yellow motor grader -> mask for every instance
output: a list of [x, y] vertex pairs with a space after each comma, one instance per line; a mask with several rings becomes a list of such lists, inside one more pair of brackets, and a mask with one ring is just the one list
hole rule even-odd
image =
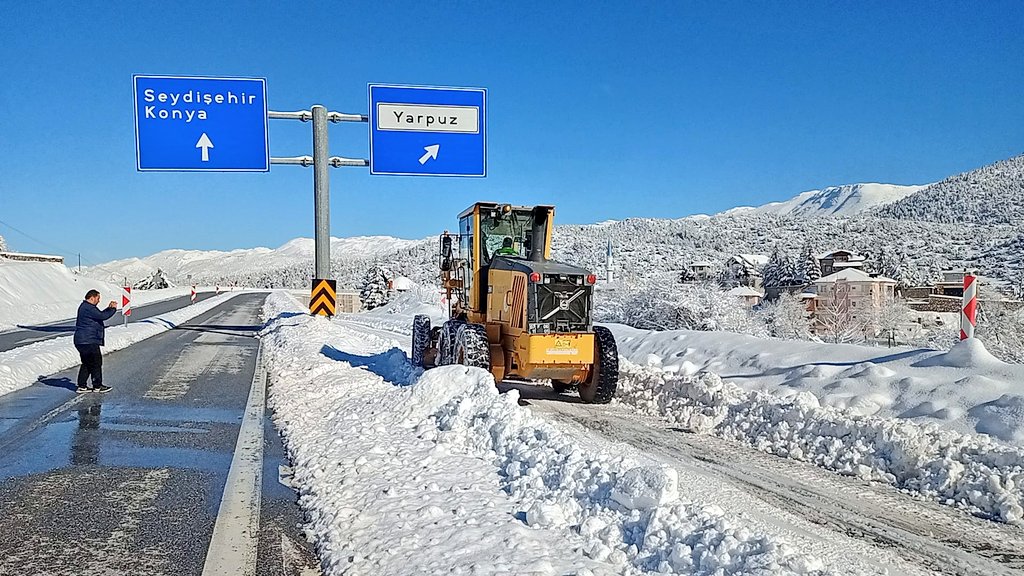
[[444, 232], [439, 241], [439, 266], [450, 319], [432, 328], [428, 315], [416, 315], [413, 325], [412, 362], [425, 368], [458, 363], [490, 370], [497, 382], [507, 378], [533, 380], [550, 379], [555, 390], [563, 393], [574, 387], [585, 402], [606, 403], [613, 397], [618, 381], [618, 352], [612, 333], [604, 327], [593, 325], [591, 317], [593, 289], [597, 276], [584, 269], [550, 260], [554, 206], [525, 207], [479, 201], [460, 214], [458, 234]]

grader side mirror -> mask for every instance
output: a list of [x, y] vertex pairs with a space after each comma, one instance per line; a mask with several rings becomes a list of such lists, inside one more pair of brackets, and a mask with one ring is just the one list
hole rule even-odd
[[446, 272], [452, 270], [454, 257], [452, 247], [452, 236], [446, 232], [441, 237], [440, 262], [439, 264], [441, 270]]

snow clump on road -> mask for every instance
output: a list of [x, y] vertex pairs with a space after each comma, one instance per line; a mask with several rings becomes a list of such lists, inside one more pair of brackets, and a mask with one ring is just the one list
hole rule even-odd
[[982, 516], [1014, 524], [1024, 524], [1024, 448], [1004, 445], [985, 435], [964, 434], [906, 420], [859, 415], [819, 404], [817, 397], [805, 391], [784, 399], [761, 391], [746, 391], [710, 372], [689, 375], [666, 372], [652, 364], [644, 368], [620, 358], [620, 378], [617, 400], [692, 431], [740, 441], [766, 452], [803, 461], [866, 480], [883, 482], [965, 509]]

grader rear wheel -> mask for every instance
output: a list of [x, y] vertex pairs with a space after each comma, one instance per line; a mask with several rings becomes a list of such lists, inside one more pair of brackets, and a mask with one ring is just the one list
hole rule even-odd
[[485, 329], [482, 325], [467, 323], [461, 326], [456, 334], [454, 345], [454, 363], [490, 370], [490, 347]]
[[616, 390], [619, 372], [617, 347], [612, 333], [605, 327], [595, 326], [595, 363], [588, 382], [578, 385], [578, 391], [581, 399], [585, 402], [603, 404], [610, 402]]
[[412, 337], [411, 360], [414, 366], [426, 368], [425, 358], [425, 354], [430, 345], [431, 335], [431, 325], [430, 318], [425, 315], [417, 315], [414, 317]]

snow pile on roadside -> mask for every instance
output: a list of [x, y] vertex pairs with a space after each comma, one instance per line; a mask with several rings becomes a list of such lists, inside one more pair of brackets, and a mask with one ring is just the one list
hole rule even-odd
[[[80, 357], [73, 344], [73, 336], [69, 335], [50, 339], [0, 353], [0, 396], [31, 385], [39, 378], [80, 364]], [[207, 299], [167, 314], [143, 320], [131, 322], [126, 326], [107, 327], [106, 331], [104, 351], [108, 352], [121, 349], [168, 330], [210, 310], [242, 292]]]
[[820, 404], [813, 394], [803, 391], [784, 399], [761, 391], [746, 391], [710, 372], [684, 376], [651, 366], [643, 367], [622, 360], [617, 400], [691, 430], [747, 443], [759, 450], [812, 463], [825, 468], [868, 480], [885, 482], [994, 519], [1016, 524], [1024, 523], [1024, 448], [1006, 446], [983, 435], [969, 435], [903, 420], [860, 415]]
[[[38, 325], [73, 318], [87, 290], [95, 289], [101, 292], [102, 305], [113, 299], [120, 305], [121, 287], [72, 273], [66, 266], [57, 263], [25, 262], [0, 259], [0, 331], [23, 325]], [[191, 287], [176, 287], [158, 290], [133, 290], [133, 307], [188, 294]]]
[[860, 346], [766, 339], [725, 332], [647, 331], [614, 324], [608, 326], [615, 334], [620, 354], [638, 365], [654, 364], [665, 371], [682, 374], [710, 371], [747, 390], [761, 390], [785, 397], [802, 392], [812, 393], [822, 405], [849, 410], [859, 414], [908, 419], [920, 424], [933, 424], [962, 433], [983, 433], [993, 435], [1004, 441], [1024, 445], [1024, 366], [1001, 362], [987, 353], [979, 340], [961, 343], [948, 352], [907, 348], [888, 349]]
[[307, 534], [316, 545], [327, 573], [456, 573], [633, 574], [651, 572], [697, 574], [825, 574], [821, 561], [798, 553], [774, 537], [753, 533], [715, 507], [682, 499], [674, 470], [596, 450], [586, 449], [518, 404], [518, 393], [499, 394], [488, 372], [457, 366], [439, 368], [420, 375], [389, 340], [348, 329], [343, 324], [296, 314], [300, 307], [286, 295], [275, 293], [266, 301], [265, 312], [271, 319], [261, 336], [271, 380], [270, 403], [294, 466], [293, 484], [309, 519]]

